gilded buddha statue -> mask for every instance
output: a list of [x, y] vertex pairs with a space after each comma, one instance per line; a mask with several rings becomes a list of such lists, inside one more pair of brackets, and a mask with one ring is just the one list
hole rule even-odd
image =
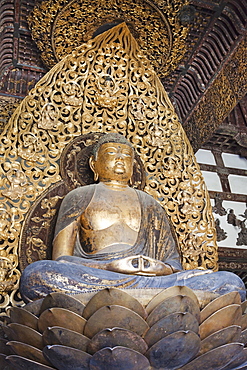
[[53, 291], [60, 291], [70, 294], [74, 294], [97, 291], [106, 287], [116, 287], [124, 289], [137, 288], [165, 288], [177, 285], [184, 285], [198, 291], [209, 292], [216, 296], [232, 291], [239, 291], [243, 300], [245, 296], [245, 288], [241, 279], [236, 275], [229, 272], [213, 272], [209, 270], [193, 270], [183, 271], [180, 261], [180, 257], [170, 227], [165, 211], [156, 200], [145, 192], [131, 188], [129, 185], [133, 170], [134, 150], [131, 145], [121, 134], [107, 134], [102, 136], [94, 148], [94, 152], [90, 158], [90, 166], [94, 174], [94, 178], [98, 183], [77, 188], [66, 195], [60, 208], [54, 237], [52, 261], [38, 261], [31, 264], [25, 269], [21, 279], [21, 292], [25, 302], [40, 298]]

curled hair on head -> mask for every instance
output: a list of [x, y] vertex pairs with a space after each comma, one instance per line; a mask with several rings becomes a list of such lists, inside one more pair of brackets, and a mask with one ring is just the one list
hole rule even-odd
[[134, 149], [131, 143], [122, 135], [118, 133], [109, 133], [107, 134], [103, 134], [105, 135], [101, 136], [97, 143], [94, 146], [92, 152], [93, 155], [96, 159], [98, 151], [101, 146], [102, 145], [106, 143], [118, 143], [128, 145], [133, 151]]

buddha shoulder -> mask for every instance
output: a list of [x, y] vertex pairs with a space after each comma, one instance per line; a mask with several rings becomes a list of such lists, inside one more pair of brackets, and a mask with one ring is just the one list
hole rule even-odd
[[95, 184], [90, 185], [82, 186], [72, 190], [64, 197], [61, 207], [62, 208], [64, 204], [68, 204], [72, 206], [74, 206], [79, 201], [83, 198], [86, 199], [90, 200], [95, 190]]
[[57, 219], [55, 234], [56, 234], [62, 229], [71, 223], [75, 219], [79, 216], [81, 212], [80, 210], [86, 208], [93, 196], [95, 189], [95, 185], [89, 185], [85, 186], [79, 187], [69, 192], [64, 198], [59, 209], [58, 220]]

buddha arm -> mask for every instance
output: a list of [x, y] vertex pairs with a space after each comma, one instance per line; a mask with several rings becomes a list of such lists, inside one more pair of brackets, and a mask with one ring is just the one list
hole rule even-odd
[[74, 247], [78, 228], [78, 224], [77, 220], [75, 220], [65, 228], [59, 232], [53, 242], [53, 246], [52, 259], [55, 260], [62, 256], [73, 256]]

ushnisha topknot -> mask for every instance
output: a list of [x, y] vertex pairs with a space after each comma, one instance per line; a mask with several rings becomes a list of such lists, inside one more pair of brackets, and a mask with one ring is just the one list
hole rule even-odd
[[131, 143], [122, 135], [118, 133], [110, 133], [106, 134], [103, 134], [105, 135], [101, 136], [97, 143], [95, 144], [93, 148], [92, 153], [94, 157], [97, 157], [98, 149], [99, 151], [100, 146], [106, 143], [110, 143], [110, 142], [123, 144], [128, 145], [131, 149], [135, 150], [134, 149]]

